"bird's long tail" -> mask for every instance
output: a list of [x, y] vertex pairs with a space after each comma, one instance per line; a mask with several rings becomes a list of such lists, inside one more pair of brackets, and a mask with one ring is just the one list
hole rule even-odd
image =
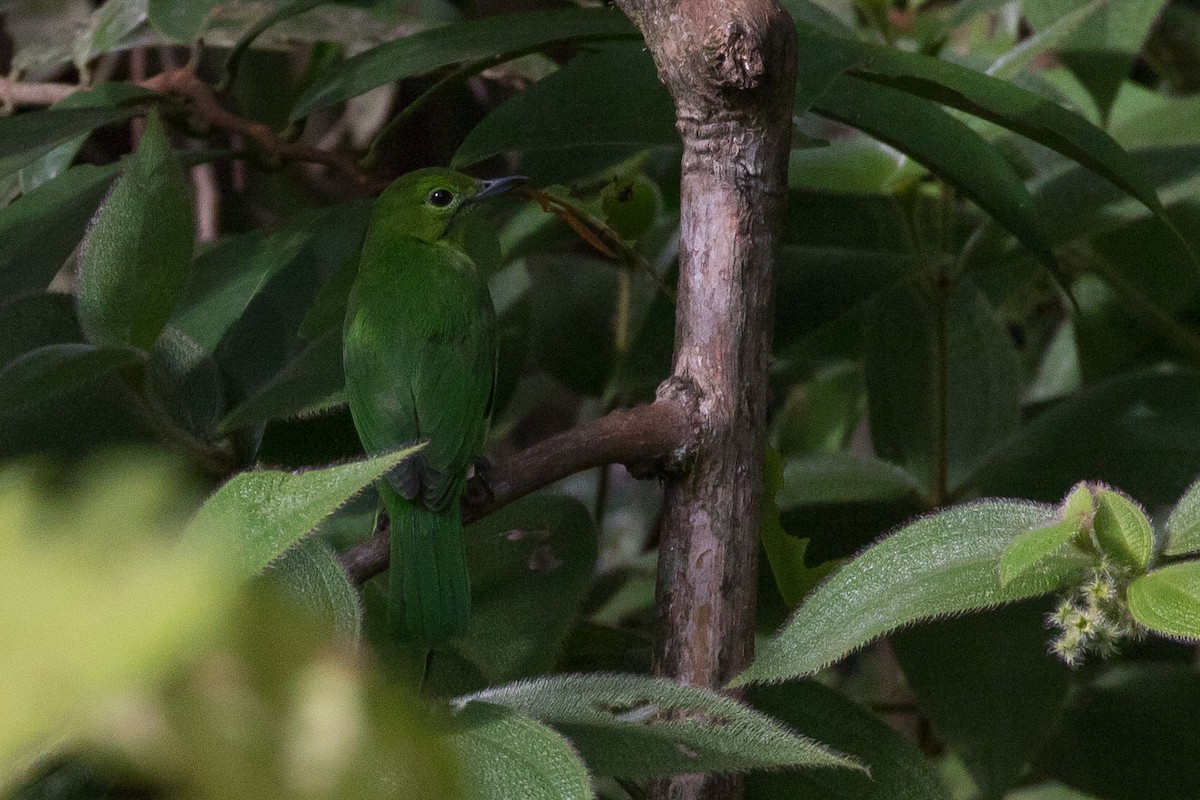
[[435, 512], [403, 498], [389, 487], [381, 487], [380, 491], [391, 522], [391, 542], [388, 613], [389, 627], [400, 641], [436, 644], [465, 632], [471, 601], [459, 502], [451, 502], [444, 511]]

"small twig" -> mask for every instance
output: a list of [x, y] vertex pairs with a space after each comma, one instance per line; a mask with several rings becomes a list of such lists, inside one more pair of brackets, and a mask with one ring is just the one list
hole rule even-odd
[[[600, 418], [549, 438], [502, 462], [491, 465], [491, 495], [474, 501], [463, 498], [463, 522], [475, 521], [532, 492], [578, 472], [608, 464], [621, 463], [640, 476], [652, 474], [654, 464], [678, 465], [696, 435], [688, 394], [668, 385], [655, 403], [612, 412]], [[342, 566], [357, 586], [388, 568], [389, 530], [382, 526], [371, 537], [340, 556]]]
[[177, 94], [190, 101], [194, 110], [212, 126], [236, 133], [255, 143], [274, 161], [299, 161], [322, 164], [339, 171], [360, 186], [366, 187], [370, 181], [369, 175], [359, 167], [353, 159], [345, 155], [283, 140], [267, 125], [241, 117], [225, 109], [220, 103], [213, 89], [187, 67], [161, 73], [140, 83], [142, 87], [156, 92]]
[[7, 107], [40, 106], [50, 106], [86, 87], [75, 84], [57, 83], [32, 83], [16, 81], [0, 76], [0, 99]]

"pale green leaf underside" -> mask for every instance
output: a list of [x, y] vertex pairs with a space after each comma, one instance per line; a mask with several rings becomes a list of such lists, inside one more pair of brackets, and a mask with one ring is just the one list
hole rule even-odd
[[185, 532], [185, 537], [223, 536], [223, 547], [245, 577], [257, 574], [311, 532], [328, 516], [350, 499], [424, 446], [422, 444], [367, 459], [331, 467], [300, 472], [264, 470], [239, 473], [216, 491], [201, 508]]
[[1143, 572], [1149, 563], [1153, 548], [1153, 533], [1149, 520], [1137, 504], [1123, 495], [1108, 489], [1099, 489], [1096, 493], [1095, 535], [1103, 550], [1118, 561]]
[[917, 621], [989, 607], [1053, 591], [1083, 574], [1087, 567], [1086, 557], [1069, 552], [1049, 557], [1005, 587], [1000, 586], [997, 571], [1004, 550], [1022, 533], [1050, 522], [1055, 511], [1051, 506], [1022, 501], [990, 500], [954, 508], [917, 520], [864, 551], [811, 593], [774, 640], [764, 647], [755, 662], [730, 685], [786, 680], [811, 674], [884, 634]]
[[478, 701], [504, 706], [553, 726], [571, 738], [593, 770], [601, 774], [634, 777], [692, 772], [701, 769], [726, 771], [807, 766], [862, 767], [855, 761], [792, 731], [776, 721], [720, 693], [647, 676], [608, 674], [551, 676], [492, 688], [458, 699], [457, 704]]
[[999, 570], [1001, 585], [1006, 586], [1018, 577], [1034, 567], [1044, 559], [1053, 555], [1068, 544], [1079, 531], [1080, 523], [1078, 519], [1068, 519], [1046, 527], [1026, 532], [1020, 535], [1005, 549], [1001, 558]]
[[587, 770], [569, 743], [563, 736], [544, 725], [509, 709], [480, 702], [470, 702], [456, 714], [460, 727], [450, 738], [451, 746], [456, 753], [467, 796], [475, 800], [590, 800], [593, 796]]
[[1129, 585], [1127, 597], [1130, 611], [1137, 622], [1164, 636], [1195, 641], [1200, 641], [1200, 561], [1192, 561], [1168, 566], [1136, 579]]
[[1167, 523], [1167, 542], [1164, 551], [1165, 555], [1174, 556], [1200, 551], [1200, 480], [1190, 486], [1171, 513]]

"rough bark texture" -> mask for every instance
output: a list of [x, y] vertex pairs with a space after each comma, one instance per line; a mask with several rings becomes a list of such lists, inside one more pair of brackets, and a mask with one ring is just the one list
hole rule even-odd
[[[616, 0], [641, 29], [664, 82], [674, 98], [683, 145], [680, 273], [673, 383], [693, 387], [698, 400], [700, 430], [694, 463], [682, 478], [667, 481], [658, 575], [656, 667], [659, 674], [699, 686], [720, 687], [752, 659], [761, 474], [761, 449], [767, 404], [773, 297], [772, 268], [785, 189], [795, 77], [795, 31], [791, 18], [772, 0]], [[740, 781], [726, 776], [684, 776], [655, 783], [653, 798], [732, 798], [740, 795]]]

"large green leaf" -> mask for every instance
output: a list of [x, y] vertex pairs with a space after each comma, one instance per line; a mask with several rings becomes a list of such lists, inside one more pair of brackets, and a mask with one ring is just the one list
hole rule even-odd
[[1140, 662], [1119, 665], [1101, 673], [1075, 691], [1072, 703], [1056, 723], [1053, 741], [1043, 750], [1036, 770], [1105, 800], [1137, 800], [1200, 797], [1200, 772], [1193, 767], [1200, 758], [1200, 741], [1195, 722], [1200, 715], [1200, 677], [1190, 663]]
[[458, 725], [449, 740], [458, 757], [466, 795], [473, 800], [511, 800], [516, 797], [531, 800], [591, 800], [593, 796], [589, 774], [569, 742], [553, 730], [510, 709], [481, 702], [470, 702], [456, 714]]
[[77, 287], [80, 321], [86, 335], [94, 344], [129, 345], [149, 349], [175, 308], [187, 284], [195, 234], [191, 204], [191, 190], [181, 166], [172, 153], [167, 136], [157, 116], [152, 114], [138, 149], [99, 212], [85, 240], [80, 254]]
[[1021, 396], [1021, 369], [1009, 336], [985, 298], [969, 279], [962, 279], [940, 299], [928, 290], [909, 283], [878, 296], [867, 315], [864, 364], [872, 437], [879, 456], [902, 465], [932, 491], [951, 490], [965, 483], [982, 456], [1018, 427]]
[[471, 578], [472, 612], [467, 632], [453, 643], [457, 650], [476, 666], [490, 684], [551, 672], [568, 634], [577, 622], [579, 607], [592, 580], [597, 556], [597, 531], [586, 509], [573, 498], [531, 495], [466, 528], [464, 538]]
[[755, 771], [746, 779], [746, 800], [782, 800], [787, 797], [808, 800], [948, 800], [951, 796], [933, 768], [914, 744], [866, 709], [833, 689], [816, 681], [808, 680], [766, 687], [752, 687], [748, 698], [753, 706], [788, 725], [859, 759], [870, 771], [870, 775], [843, 769], [814, 769], [783, 771]]
[[1151, 505], [1173, 503], [1193, 479], [1200, 459], [1200, 373], [1188, 370], [1163, 371], [1142, 370], [1089, 386], [1042, 414], [994, 451], [973, 481], [980, 491], [1057, 501], [1080, 479], [1099, 480], [1118, 486], [1143, 503]]
[[1188, 561], [1167, 566], [1135, 579], [1129, 586], [1127, 595], [1130, 612], [1138, 623], [1153, 631], [1162, 635], [1194, 642], [1200, 641], [1200, 561]]
[[45, 289], [73, 251], [108, 187], [118, 173], [117, 165], [100, 167], [84, 165], [69, 169], [57, 178], [47, 182], [0, 210], [0, 296], [8, 296], [26, 291]]
[[455, 699], [456, 706], [477, 701], [503, 706], [551, 725], [569, 737], [596, 773], [623, 776], [665, 775], [703, 770], [742, 771], [757, 768], [830, 766], [862, 768], [857, 762], [793, 732], [779, 723], [718, 692], [646, 676], [607, 674], [582, 674], [547, 677], [493, 688]]
[[996, 147], [933, 101], [858, 77], [839, 74], [813, 105], [813, 111], [853, 126], [903, 151], [954, 186], [989, 213], [1057, 275], [1057, 264], [1046, 232], [1024, 183], [1011, 164]]
[[240, 473], [223, 485], [205, 502], [187, 528], [184, 536], [192, 538], [219, 535], [228, 558], [243, 575], [248, 577], [258, 573], [313, 531], [324, 519], [404, 460], [420, 450], [423, 444], [355, 462], [301, 472], [258, 470]]
[[197, 436], [204, 436], [211, 432], [225, 410], [227, 402], [223, 378], [215, 361], [198, 343], [169, 324], [155, 342], [146, 366], [144, 383], [149, 401], [166, 417], [183, 429]]
[[145, 358], [144, 352], [136, 348], [100, 346], [78, 343], [47, 344], [22, 355], [0, 368], [0, 413], [9, 413], [22, 408], [40, 404], [83, 386], [100, 377], [139, 362]]
[[316, 81], [296, 103], [291, 118], [298, 120], [319, 109], [364, 93], [378, 86], [456, 63], [527, 52], [557, 41], [620, 38], [639, 38], [636, 29], [617, 10], [602, 8], [563, 8], [494, 16], [432, 29], [380, 45], [349, 59]]
[[104, 125], [126, 120], [138, 112], [134, 106], [102, 106], [92, 108], [50, 109], [20, 114], [0, 119], [0, 178], [13, 174], [61, 145]]
[[1050, 592], [1081, 576], [1087, 565], [1086, 558], [1070, 553], [1048, 560], [1002, 589], [996, 571], [1005, 547], [1025, 530], [1048, 523], [1054, 511], [1049, 506], [1019, 501], [991, 500], [955, 507], [917, 520], [864, 551], [811, 593], [774, 640], [764, 646], [753, 664], [733, 681], [732, 685], [779, 681], [811, 674], [886, 633], [921, 620], [979, 609]]
[[77, 34], [72, 45], [72, 55], [76, 68], [85, 75], [88, 63], [95, 57], [118, 48], [126, 38], [147, 19], [147, 0], [106, 0], [90, 16], [87, 26]]
[[576, 57], [569, 64], [504, 102], [474, 128], [455, 154], [452, 164], [459, 169], [503, 152], [604, 145], [678, 145], [673, 100], [658, 78], [654, 62], [641, 44], [614, 43]]
[[1070, 685], [1070, 670], [1046, 651], [1049, 635], [1044, 626], [1045, 601], [1031, 601], [985, 613], [931, 623], [893, 634], [890, 643], [925, 717], [931, 721], [939, 738], [951, 746], [967, 765], [980, 788], [980, 798], [999, 799], [1018, 776], [1024, 766], [1051, 733], [1048, 722], [1066, 702]]
[[1163, 207], [1154, 190], [1129, 155], [1109, 135], [1080, 116], [1032, 92], [956, 64], [893, 48], [830, 37], [802, 22], [798, 26], [801, 81], [795, 104], [798, 112], [809, 108], [842, 72], [945, 104], [1012, 130], [1054, 150], [1095, 171], [1138, 199], [1156, 214], [1163, 217]]

